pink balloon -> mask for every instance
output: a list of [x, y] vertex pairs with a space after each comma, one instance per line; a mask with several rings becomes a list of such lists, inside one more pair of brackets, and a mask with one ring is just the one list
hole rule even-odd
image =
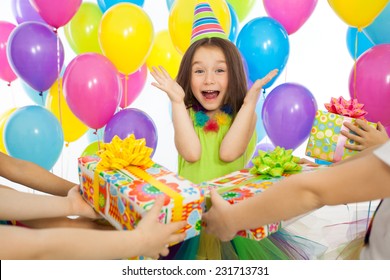
[[286, 30], [289, 35], [295, 33], [307, 20], [310, 16], [314, 10], [317, 4], [317, 0], [263, 0], [264, 6], [267, 14], [282, 24]]
[[110, 60], [101, 54], [93, 53], [85, 53], [74, 58], [70, 63], [66, 69], [63, 78], [63, 90], [65, 98], [69, 107], [76, 117], [77, 117], [90, 128], [98, 129], [104, 126], [111, 118], [114, 114], [118, 106], [121, 99], [122, 91], [121, 84], [118, 71]]
[[127, 107], [134, 102], [134, 101], [139, 95], [144, 87], [146, 81], [147, 75], [147, 67], [145, 63], [143, 66], [133, 73], [127, 76], [127, 81], [126, 79], [126, 75], [120, 73], [120, 77], [122, 84], [122, 91], [123, 91], [121, 100], [120, 105], [121, 108], [125, 108]]
[[359, 102], [365, 104], [364, 108], [368, 113], [366, 116], [367, 121], [376, 122], [380, 121], [385, 126], [390, 126], [390, 112], [389, 108], [390, 104], [390, 67], [390, 44], [379, 44], [369, 49], [359, 57], [356, 63], [356, 86], [355, 83], [354, 67], [352, 67], [349, 78], [349, 90], [351, 98], [357, 98]]
[[61, 0], [30, 0], [30, 2], [35, 9], [44, 20], [50, 25], [56, 28], [63, 26], [68, 23], [75, 14], [79, 8], [81, 4], [82, 0], [65, 0], [67, 1]]
[[7, 55], [7, 45], [9, 37], [14, 28], [16, 28], [17, 27], [13, 24], [5, 21], [0, 21], [0, 79], [1, 79], [9, 83], [10, 83], [16, 79], [17, 77], [10, 65], [9, 62]]

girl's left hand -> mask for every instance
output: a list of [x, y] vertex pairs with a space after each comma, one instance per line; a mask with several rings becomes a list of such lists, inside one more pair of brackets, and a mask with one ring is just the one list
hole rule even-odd
[[277, 74], [279, 70], [277, 69], [273, 69], [275, 70], [270, 71], [266, 76], [261, 79], [256, 80], [255, 82], [247, 93], [245, 98], [245, 102], [252, 102], [257, 103], [260, 92], [263, 86], [265, 85], [274, 78]]
[[80, 187], [79, 185], [75, 185], [74, 187], [69, 190], [67, 197], [70, 203], [71, 215], [76, 215], [88, 218], [95, 219], [101, 219], [102, 217], [96, 212], [94, 210], [83, 198], [80, 193]]

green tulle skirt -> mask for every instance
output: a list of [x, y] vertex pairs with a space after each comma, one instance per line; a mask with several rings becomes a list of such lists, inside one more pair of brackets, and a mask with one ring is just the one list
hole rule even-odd
[[319, 243], [294, 235], [282, 229], [266, 238], [259, 241], [249, 239], [242, 237], [237, 237], [229, 242], [222, 242], [217, 238], [202, 231], [200, 235], [185, 241], [172, 248], [169, 256], [164, 259], [185, 260], [274, 260], [312, 259], [314, 259], [323, 253], [327, 248]]

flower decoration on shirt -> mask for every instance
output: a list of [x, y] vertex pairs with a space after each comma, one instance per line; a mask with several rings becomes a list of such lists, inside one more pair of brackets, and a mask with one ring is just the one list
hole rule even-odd
[[293, 149], [287, 150], [278, 146], [271, 152], [265, 152], [261, 150], [258, 151], [258, 155], [251, 160], [254, 165], [250, 170], [250, 173], [255, 174], [265, 175], [269, 175], [273, 177], [279, 177], [286, 173], [294, 173], [299, 172], [302, 168], [298, 163], [300, 158], [292, 155]]
[[229, 108], [231, 107], [226, 105], [221, 108], [221, 111], [217, 113], [211, 118], [206, 114], [204, 110], [200, 110], [196, 111], [195, 116], [195, 126], [199, 127], [203, 127], [204, 131], [207, 132], [218, 132], [220, 127], [220, 126], [229, 125], [232, 119], [231, 114], [232, 110]]
[[368, 112], [363, 109], [364, 108], [364, 104], [360, 103], [354, 98], [350, 100], [346, 100], [341, 96], [337, 98], [332, 97], [330, 103], [326, 103], [324, 104], [326, 109], [331, 113], [353, 118], [364, 119], [364, 117], [367, 113]]

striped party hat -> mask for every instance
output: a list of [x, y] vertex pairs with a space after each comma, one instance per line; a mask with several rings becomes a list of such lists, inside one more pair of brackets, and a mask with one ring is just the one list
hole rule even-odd
[[204, 2], [200, 2], [195, 6], [193, 26], [192, 29], [191, 44], [196, 41], [203, 38], [217, 37], [225, 39], [229, 39], [228, 38], [221, 26], [213, 11], [208, 3]]

